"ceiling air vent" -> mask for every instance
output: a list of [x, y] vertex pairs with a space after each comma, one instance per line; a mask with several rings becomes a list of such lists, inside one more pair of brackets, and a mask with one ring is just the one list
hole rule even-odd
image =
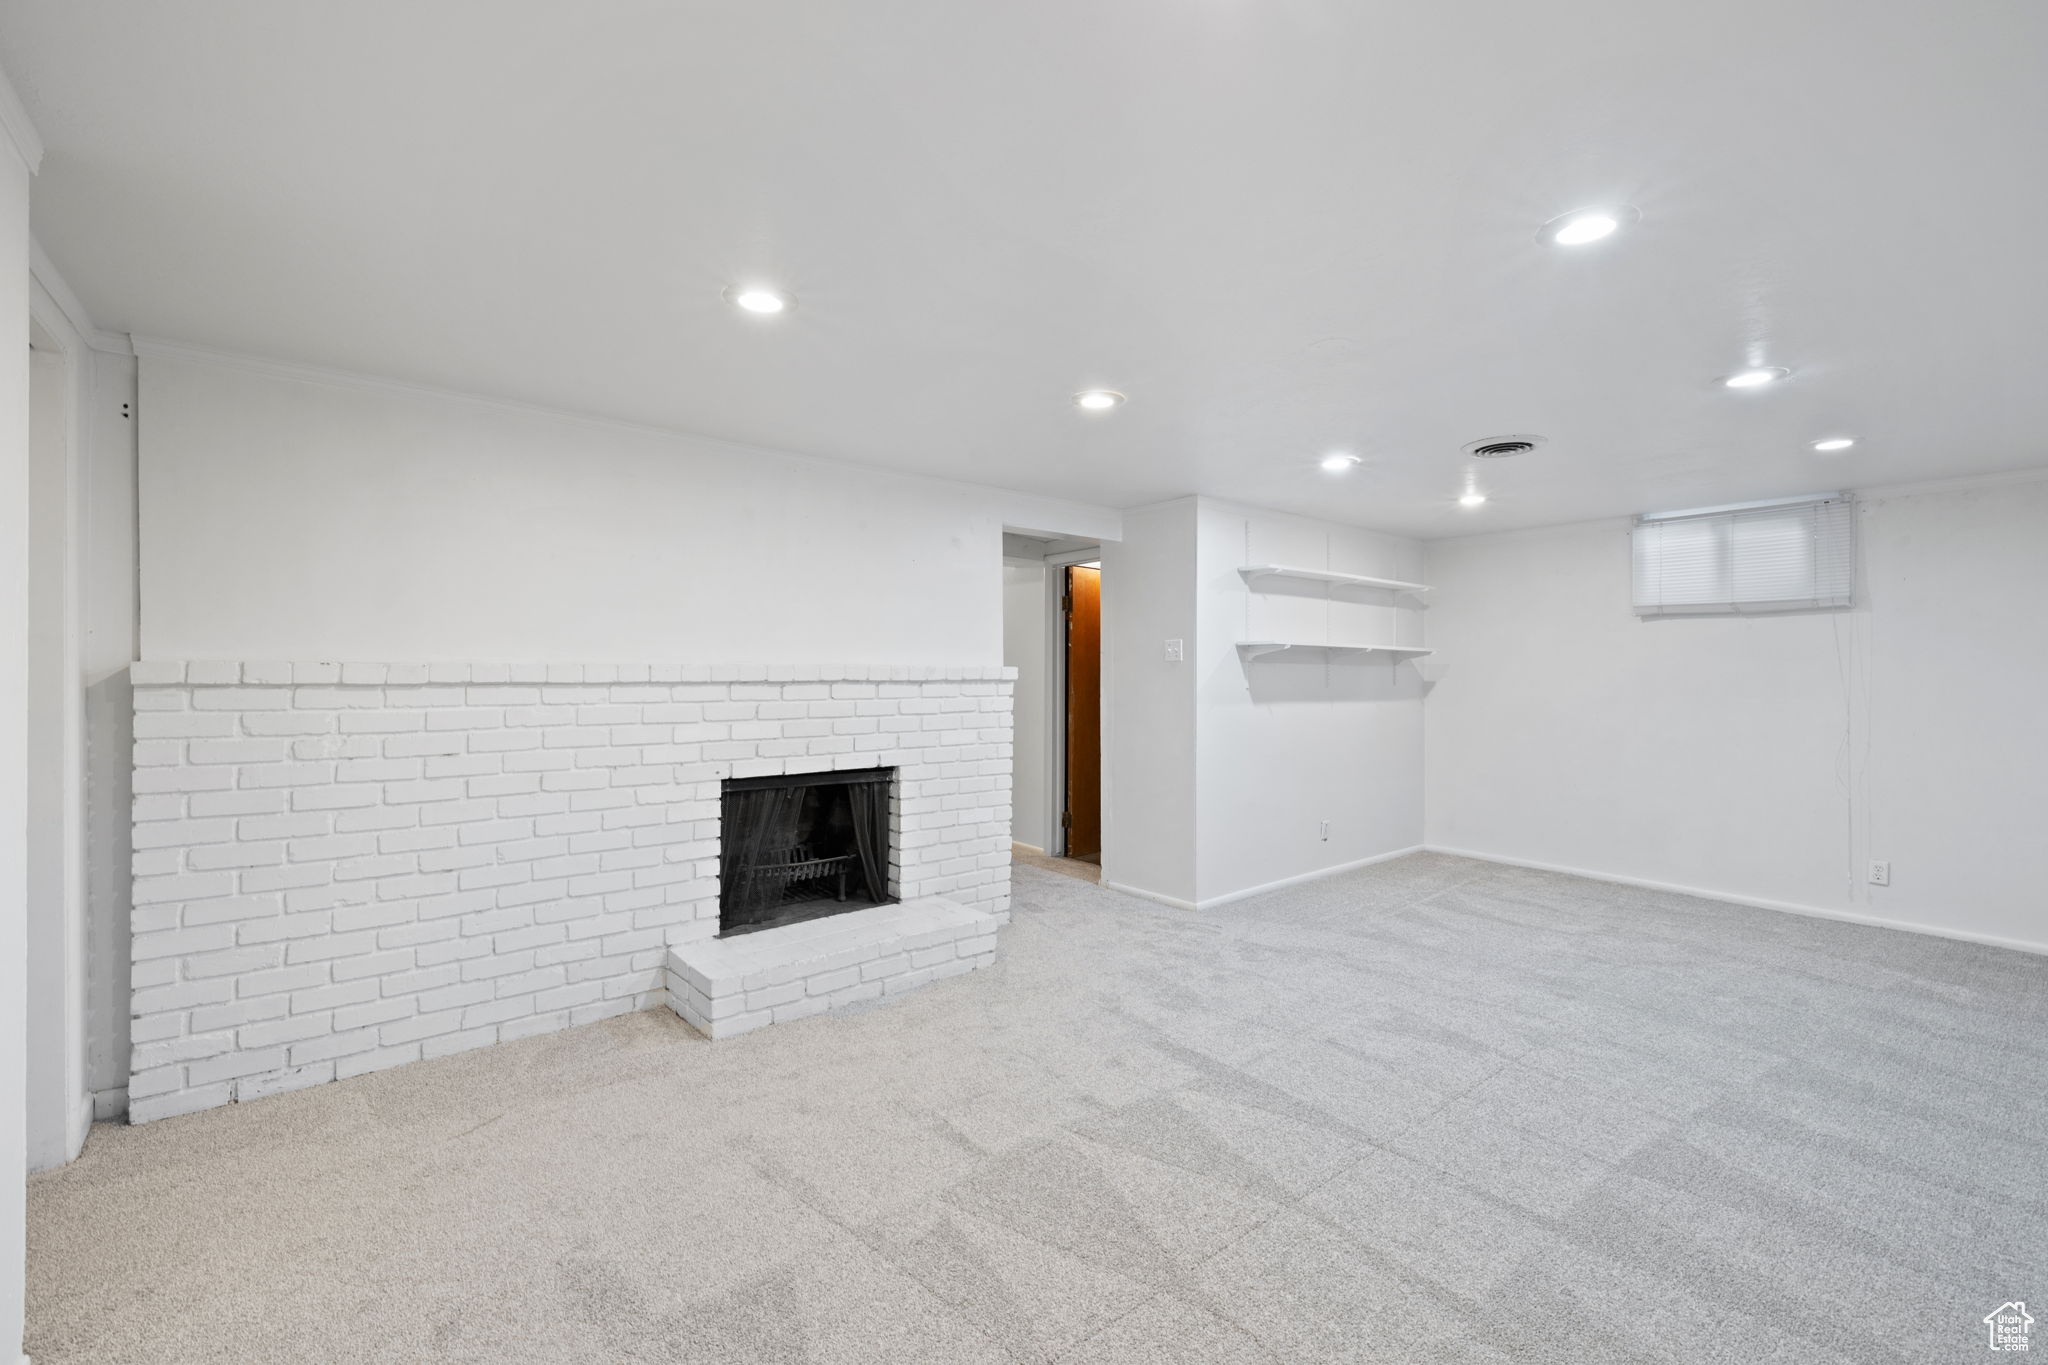
[[1489, 438], [1466, 445], [1463, 449], [1467, 454], [1477, 458], [1492, 459], [1508, 458], [1531, 452], [1544, 441], [1544, 437], [1528, 435], [1512, 435]]

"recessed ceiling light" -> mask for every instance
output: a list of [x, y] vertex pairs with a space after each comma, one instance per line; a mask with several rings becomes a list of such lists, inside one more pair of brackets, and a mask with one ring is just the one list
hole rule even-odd
[[1725, 387], [1737, 389], [1759, 388], [1778, 382], [1789, 376], [1790, 371], [1782, 367], [1760, 367], [1743, 370], [1727, 376], [1721, 382]]
[[764, 286], [748, 286], [726, 290], [726, 297], [736, 306], [745, 311], [762, 315], [772, 315], [787, 312], [795, 307], [795, 298], [784, 291]]
[[1330, 472], [1343, 472], [1361, 463], [1360, 457], [1350, 454], [1334, 453], [1324, 457], [1320, 462], [1321, 468]]
[[1585, 245], [1604, 239], [1640, 220], [1640, 212], [1628, 204], [1615, 206], [1581, 208], [1559, 216], [1545, 223], [1539, 231], [1538, 240], [1546, 244], [1569, 246]]
[[1589, 243], [1607, 237], [1618, 229], [1620, 223], [1611, 216], [1599, 213], [1589, 213], [1570, 219], [1553, 234], [1551, 240], [1558, 245], [1577, 245]]
[[1115, 391], [1103, 389], [1081, 391], [1075, 397], [1075, 403], [1084, 410], [1095, 411], [1104, 411], [1115, 408], [1125, 401], [1125, 395]]
[[1475, 507], [1483, 504], [1488, 500], [1484, 494], [1474, 491], [1463, 494], [1458, 500], [1460, 505], [1466, 507]]
[[1830, 453], [1849, 449], [1855, 445], [1855, 439], [1847, 437], [1835, 437], [1818, 440], [1811, 443], [1811, 448], [1816, 451]]

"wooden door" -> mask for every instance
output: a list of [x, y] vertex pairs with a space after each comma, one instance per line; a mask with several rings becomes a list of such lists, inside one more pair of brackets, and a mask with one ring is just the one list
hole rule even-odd
[[1095, 568], [1068, 566], [1064, 598], [1067, 635], [1066, 664], [1066, 762], [1065, 845], [1068, 858], [1099, 861], [1101, 844], [1100, 661], [1100, 570]]

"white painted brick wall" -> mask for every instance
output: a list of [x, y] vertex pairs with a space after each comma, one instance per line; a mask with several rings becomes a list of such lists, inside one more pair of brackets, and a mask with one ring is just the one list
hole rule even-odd
[[738, 666], [145, 662], [132, 666], [135, 704], [132, 1123], [208, 1108], [664, 1004], [666, 947], [716, 935], [719, 787], [726, 777], [893, 765], [891, 890], [903, 900], [938, 895], [1008, 920], [1013, 670]]
[[767, 932], [673, 947], [667, 954], [667, 991], [671, 1008], [709, 1038], [724, 1039], [755, 1029], [906, 992], [936, 980], [994, 964], [997, 949], [996, 918], [942, 897], [930, 897], [787, 926]]

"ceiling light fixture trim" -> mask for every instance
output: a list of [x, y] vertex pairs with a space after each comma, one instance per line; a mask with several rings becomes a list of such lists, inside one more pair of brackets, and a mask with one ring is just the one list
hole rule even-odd
[[1793, 373], [1785, 367], [1771, 366], [1759, 366], [1737, 371], [1722, 378], [1720, 382], [1723, 387], [1740, 390], [1764, 388], [1783, 381]]
[[1076, 406], [1086, 411], [1097, 412], [1109, 411], [1123, 404], [1126, 400], [1126, 396], [1120, 392], [1107, 389], [1088, 389], [1077, 393], [1074, 398]]

